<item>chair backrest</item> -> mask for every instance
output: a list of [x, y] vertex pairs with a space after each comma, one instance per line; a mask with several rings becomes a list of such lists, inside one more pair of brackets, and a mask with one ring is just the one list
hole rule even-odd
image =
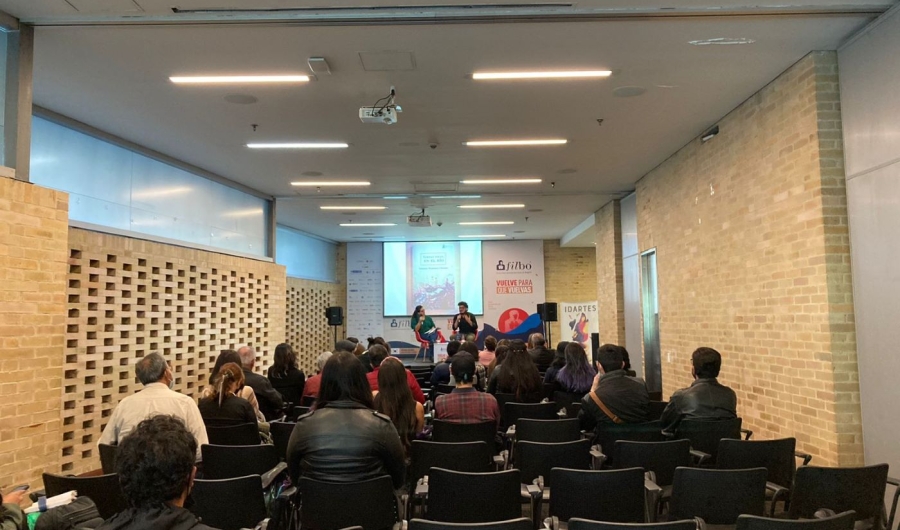
[[558, 419], [556, 403], [552, 402], [542, 403], [531, 403], [505, 402], [501, 413], [504, 425], [508, 427], [517, 423], [518, 419]]
[[419, 479], [428, 474], [431, 468], [438, 467], [455, 471], [470, 472], [488, 472], [492, 470], [492, 451], [484, 441], [448, 443], [414, 440], [411, 445], [410, 454], [411, 461], [408, 475], [411, 484], [415, 484]]
[[285, 417], [285, 421], [290, 422], [296, 422], [299, 417], [310, 412], [310, 407], [306, 406], [292, 405], [290, 409], [287, 413]]
[[720, 441], [716, 461], [717, 469], [743, 469], [757, 467], [765, 467], [768, 471], [768, 481], [788, 489], [792, 487], [796, 467], [795, 450], [797, 441], [793, 438], [789, 438], [770, 440], [756, 440], [750, 441], [730, 439], [725, 438]]
[[429, 475], [429, 493], [427, 503], [427, 515], [433, 520], [457, 523], [477, 523], [521, 518], [521, 472], [515, 469], [491, 473], [466, 473], [437, 468], [432, 468]]
[[590, 468], [591, 461], [590, 450], [590, 440], [584, 439], [575, 441], [558, 443], [523, 442], [516, 442], [516, 458], [517, 466], [521, 472], [523, 483], [530, 484], [540, 476], [544, 476], [544, 485], [552, 487], [550, 472], [552, 468], [557, 467], [569, 469], [586, 470]]
[[432, 425], [433, 425], [432, 438], [434, 442], [463, 442], [482, 441], [486, 443], [493, 449], [497, 429], [496, 422], [472, 423], [468, 424], [458, 423], [434, 419]]
[[707, 453], [711, 455], [712, 462], [716, 462], [719, 443], [722, 439], [741, 439], [740, 431], [742, 423], [742, 418], [709, 421], [695, 420], [682, 420], [678, 425], [676, 431], [676, 438], [690, 440], [693, 449]]
[[549, 473], [553, 485], [549, 503], [549, 515], [558, 517], [562, 521], [568, 521], [574, 517], [600, 521], [642, 523], [646, 521], [644, 483], [644, 470], [638, 467], [629, 469], [596, 471], [564, 469], [555, 467]]
[[530, 441], [548, 443], [575, 441], [581, 439], [580, 421], [576, 418], [568, 419], [548, 419], [544, 420], [521, 418], [516, 422], [516, 441]]
[[568, 404], [564, 406], [568, 418], [577, 418], [582, 408], [582, 404], [579, 400], [579, 402], [575, 402]]
[[655, 523], [645, 523], [641, 524], [627, 523], [601, 522], [577, 518], [569, 519], [568, 528], [571, 530], [701, 530], [703, 527], [702, 522], [696, 519], [692, 519]]
[[303, 387], [295, 384], [291, 384], [288, 380], [280, 378], [269, 378], [273, 388], [281, 394], [285, 402], [289, 402], [295, 404], [299, 404], [302, 396]]
[[127, 503], [122, 492], [117, 474], [113, 473], [96, 476], [79, 477], [73, 476], [63, 476], [43, 472], [42, 479], [47, 498], [73, 490], [77, 491], [79, 496], [88, 497], [94, 502], [101, 517], [106, 519], [127, 508]]
[[301, 406], [308, 407], [312, 407], [315, 402], [317, 398], [316, 396], [310, 396], [306, 395], [308, 396], [302, 396], [299, 402]]
[[[552, 395], [551, 400], [557, 403], [558, 410], [564, 408], [568, 411], [568, 407], [575, 403], [580, 403], [582, 398], [586, 395], [586, 392], [578, 392], [580, 393], [561, 391], [563, 390], [555, 390]], [[570, 419], [576, 417], [570, 415]]]
[[621, 440], [614, 443], [613, 456], [614, 467], [620, 469], [636, 467], [642, 468], [646, 471], [652, 471], [656, 477], [656, 484], [660, 486], [667, 486], [672, 484], [674, 477], [675, 469], [679, 467], [688, 467], [692, 465], [692, 458], [690, 452], [690, 442], [686, 440], [680, 440], [664, 442], [638, 442]]
[[857, 520], [873, 519], [874, 528], [879, 528], [883, 525], [882, 514], [888, 469], [888, 463], [863, 467], [834, 468], [811, 466], [802, 466], [797, 469], [792, 490], [789, 514], [791, 519], [811, 518], [817, 510], [824, 508], [839, 512], [851, 510], [855, 511]]
[[819, 519], [790, 520], [786, 519], [776, 519], [747, 515], [740, 515], [737, 520], [736, 530], [853, 530], [857, 514], [851, 510], [830, 517]]
[[116, 461], [117, 445], [112, 445], [100, 443], [99, 446], [99, 451], [102, 470], [104, 474], [116, 473]]
[[229, 425], [218, 425], [207, 423], [206, 428], [207, 433], [210, 444], [219, 445], [252, 445], [260, 443], [258, 425], [254, 423], [244, 423]]
[[274, 445], [262, 444], [238, 446], [208, 445], [204, 443], [201, 447], [203, 466], [203, 476], [207, 479], [222, 479], [242, 477], [248, 475], [262, 475], [277, 465], [280, 460], [278, 451]]
[[280, 459], [286, 459], [288, 443], [296, 423], [288, 422], [270, 422], [270, 433], [277, 453]]
[[448, 394], [452, 392], [455, 388], [455, 386], [447, 384], [439, 384], [433, 389], [437, 392], [443, 394]]
[[599, 444], [606, 455], [610, 460], [608, 461], [609, 465], [613, 465], [614, 461], [614, 451], [615, 442], [620, 440], [631, 441], [656, 442], [665, 441], [661, 431], [662, 427], [659, 421], [631, 424], [598, 423], [595, 432], [594, 443]]
[[650, 401], [649, 405], [647, 421], [655, 421], [660, 419], [663, 412], [668, 404], [668, 401]]
[[521, 518], [502, 521], [479, 523], [450, 523], [426, 520], [415, 518], [409, 521], [408, 529], [411, 530], [532, 530], [533, 523], [529, 518], [519, 517]]
[[741, 514], [762, 515], [765, 507], [766, 479], [768, 473], [765, 468], [757, 468], [738, 470], [720, 470], [679, 467], [675, 472], [670, 508], [670, 518], [676, 519], [701, 518], [708, 524], [719, 525], [733, 525]]
[[242, 477], [216, 480], [198, 479], [194, 481], [191, 497], [194, 501], [189, 510], [202, 519], [205, 524], [223, 530], [237, 530], [243, 528], [253, 528], [266, 517], [266, 508], [263, 496], [262, 484], [258, 475], [250, 475]]
[[301, 477], [298, 488], [302, 499], [300, 520], [301, 528], [313, 528], [319, 530], [338, 530], [353, 526], [361, 526], [365, 530], [381, 530], [392, 527], [399, 520], [391, 477], [385, 475], [364, 481], [348, 483], [337, 483], [323, 482]]

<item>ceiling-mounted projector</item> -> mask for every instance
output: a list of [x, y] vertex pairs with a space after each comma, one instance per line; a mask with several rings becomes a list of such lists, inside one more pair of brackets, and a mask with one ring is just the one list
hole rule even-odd
[[359, 110], [359, 117], [362, 123], [369, 123], [394, 124], [398, 122], [397, 113], [402, 112], [402, 108], [395, 103], [395, 88], [391, 87], [389, 95], [377, 101], [374, 105], [361, 107]]
[[407, 222], [410, 227], [432, 227], [432, 222], [431, 217], [425, 214], [425, 210], [423, 208], [420, 213], [411, 215], [407, 217]]

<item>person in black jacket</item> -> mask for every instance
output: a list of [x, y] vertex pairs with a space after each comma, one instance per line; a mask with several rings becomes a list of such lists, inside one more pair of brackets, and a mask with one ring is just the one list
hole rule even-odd
[[272, 421], [278, 419], [282, 414], [284, 406], [284, 401], [282, 396], [272, 385], [266, 377], [252, 371], [255, 364], [256, 356], [256, 352], [252, 346], [244, 345], [238, 348], [237, 351], [240, 356], [246, 385], [253, 389], [259, 405], [259, 408], [267, 421]]
[[450, 370], [450, 364], [452, 361], [452, 357], [460, 350], [461, 342], [456, 340], [452, 340], [447, 343], [447, 358], [442, 362], [434, 366], [431, 377], [431, 384], [433, 388], [441, 384], [450, 384], [451, 373]]
[[717, 377], [721, 368], [721, 354], [712, 348], [700, 347], [692, 353], [692, 375], [695, 379], [690, 387], [676, 391], [671, 397], [660, 419], [664, 433], [673, 433], [682, 419], [717, 420], [733, 419], [737, 417], [736, 406], [736, 394], [732, 389], [719, 383]]
[[375, 412], [372, 393], [362, 365], [352, 353], [335, 352], [326, 363], [322, 372], [321, 387], [315, 409], [299, 418], [288, 441], [287, 462], [291, 479], [295, 485], [301, 476], [327, 482], [351, 483], [386, 475], [391, 476], [395, 489], [403, 486], [406, 470], [404, 452], [398, 433], [389, 417]]
[[297, 356], [289, 344], [283, 343], [276, 346], [274, 354], [274, 363], [268, 370], [267, 375], [270, 382], [286, 401], [299, 406], [306, 380], [305, 374], [297, 367]]
[[200, 399], [198, 403], [198, 407], [205, 422], [209, 420], [242, 423], [257, 423], [256, 414], [251, 404], [245, 399], [236, 394], [244, 384], [244, 376], [240, 367], [235, 363], [228, 363], [222, 366], [214, 378], [211, 388], [211, 395]]
[[534, 362], [539, 372], [543, 374], [547, 372], [555, 357], [555, 351], [551, 350], [546, 347], [546, 340], [542, 334], [538, 333], [533, 333], [529, 338], [529, 354]]
[[591, 390], [582, 400], [582, 408], [578, 415], [582, 430], [593, 431], [600, 423], [639, 423], [647, 421], [649, 413], [649, 395], [644, 383], [628, 376], [624, 369], [623, 347], [611, 344], [604, 344], [598, 350], [598, 373], [595, 377]]
[[478, 329], [478, 323], [475, 315], [469, 312], [468, 304], [461, 300], [458, 305], [458, 314], [454, 316], [452, 323], [452, 328], [459, 341], [468, 340], [467, 335], [477, 335]]
[[116, 467], [122, 492], [128, 505], [127, 509], [115, 515], [100, 525], [98, 530], [216, 530], [203, 524], [190, 512], [183, 507], [192, 487], [196, 472], [195, 461], [197, 442], [181, 421], [173, 416], [157, 415], [142, 421], [118, 445], [116, 456]]

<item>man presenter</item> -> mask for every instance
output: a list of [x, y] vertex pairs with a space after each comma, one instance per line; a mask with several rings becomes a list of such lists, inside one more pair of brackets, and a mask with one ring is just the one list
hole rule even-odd
[[458, 305], [458, 314], [454, 316], [452, 323], [452, 329], [462, 342], [468, 334], [477, 335], [478, 327], [478, 323], [475, 316], [468, 311], [468, 304], [462, 300]]

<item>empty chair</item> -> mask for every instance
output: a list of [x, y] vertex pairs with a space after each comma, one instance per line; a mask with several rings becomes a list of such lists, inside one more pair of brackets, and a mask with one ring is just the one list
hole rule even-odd
[[862, 467], [834, 468], [811, 466], [801, 466], [797, 471], [794, 479], [789, 510], [789, 519], [805, 519], [812, 518], [817, 510], [826, 509], [841, 512], [852, 510], [856, 512], [856, 520], [866, 523], [856, 527], [884, 528], [883, 512], [888, 468], [887, 464]]
[[720, 469], [743, 469], [755, 467], [765, 467], [768, 471], [768, 488], [772, 495], [770, 515], [774, 516], [777, 501], [782, 500], [786, 502], [789, 497], [796, 469], [796, 441], [793, 437], [784, 439], [751, 441], [728, 439], [722, 439], [719, 444], [716, 467]]
[[746, 515], [738, 516], [736, 530], [853, 530], [856, 514], [852, 511], [847, 511], [830, 517], [816, 519], [794, 520], [777, 519]]
[[127, 503], [122, 493], [117, 474], [113, 473], [96, 476], [81, 477], [56, 475], [44, 472], [42, 476], [45, 493], [48, 498], [53, 496], [62, 494], [75, 489], [79, 496], [88, 497], [94, 502], [101, 517], [107, 519], [127, 508]]
[[599, 423], [596, 428], [593, 443], [600, 445], [602, 450], [607, 457], [607, 465], [613, 465], [614, 461], [613, 449], [616, 442], [620, 440], [629, 441], [636, 441], [653, 442], [666, 441], [661, 432], [661, 425], [659, 421], [650, 422], [635, 424], [627, 424]]
[[258, 425], [254, 423], [245, 423], [226, 425], [219, 425], [207, 423], [206, 428], [207, 433], [210, 444], [219, 445], [252, 445], [260, 443]]
[[240, 477], [253, 474], [262, 476], [268, 473], [278, 473], [286, 469], [286, 464], [280, 463], [278, 451], [274, 445], [261, 444], [244, 446], [224, 446], [203, 444], [201, 448], [204, 475], [204, 479], [223, 479]]
[[594, 471], [553, 468], [550, 472], [553, 490], [549, 500], [549, 515], [564, 523], [576, 518], [603, 521], [633, 523], [644, 523], [647, 519], [645, 505], [644, 470], [638, 467], [630, 469], [599, 471]]
[[471, 473], [457, 472], [439, 468], [432, 468], [429, 475], [429, 496], [427, 502], [427, 516], [432, 520], [456, 523], [474, 523], [507, 520], [521, 518], [521, 474], [518, 469], [489, 473]]
[[709, 464], [715, 464], [717, 456], [719, 443], [722, 439], [741, 439], [742, 418], [728, 420], [702, 421], [698, 420], [683, 420], [678, 424], [675, 434], [675, 439], [690, 439], [692, 449], [706, 453], [710, 455]]
[[432, 439], [436, 442], [461, 442], [484, 441], [491, 449], [495, 448], [495, 442], [497, 430], [496, 422], [489, 422], [468, 424], [456, 423], [435, 419], [433, 423]]
[[292, 432], [296, 424], [291, 422], [270, 422], [270, 433], [278, 455], [280, 459], [286, 459], [288, 443]]
[[451, 523], [432, 521], [421, 519], [413, 519], [409, 521], [408, 529], [411, 530], [532, 530], [532, 522], [528, 518], [520, 517], [520, 518], [503, 521], [490, 522], [484, 523]]
[[516, 424], [519, 418], [528, 419], [540, 419], [551, 420], [558, 419], [556, 404], [552, 402], [542, 403], [528, 403], [506, 402], [501, 410], [501, 414], [504, 426], [508, 427]]
[[660, 419], [664, 410], [669, 403], [666, 401], [649, 401], [648, 418], [647, 416], [648, 421], [655, 421]]
[[693, 463], [690, 451], [690, 442], [686, 440], [681, 440], [665, 442], [644, 442], [624, 441], [620, 440], [615, 443], [612, 452], [614, 456], [615, 468], [621, 469], [638, 467], [653, 474], [654, 481], [662, 490], [662, 498], [670, 497], [676, 468], [689, 466]]
[[189, 509], [207, 525], [224, 530], [238, 530], [242, 528], [253, 528], [267, 516], [262, 484], [258, 475], [249, 475], [241, 477], [215, 480], [199, 479], [194, 480], [191, 496], [194, 502]]
[[581, 434], [580, 423], [578, 419], [552, 419], [544, 420], [520, 418], [516, 424], [516, 441], [530, 441], [548, 443], [564, 442], [575, 441], [581, 439]]
[[636, 524], [593, 521], [579, 518], [573, 518], [569, 520], [568, 526], [569, 530], [701, 530], [704, 528], [703, 521], [698, 519], [692, 519], [655, 523]]
[[299, 482], [299, 491], [301, 499], [300, 520], [300, 528], [312, 528], [318, 530], [338, 530], [353, 526], [360, 526], [365, 530], [381, 530], [392, 527], [400, 521], [391, 478], [386, 475], [369, 480], [350, 483], [329, 483], [302, 477]]
[[740, 514], [760, 515], [764, 513], [767, 470], [763, 468], [736, 470], [718, 470], [680, 467], [675, 470], [671, 500], [669, 506], [669, 519], [686, 519], [698, 517], [713, 525], [734, 525]]
[[112, 445], [100, 443], [99, 446], [99, 451], [101, 463], [101, 467], [104, 474], [116, 473], [116, 459], [117, 445]]
[[590, 441], [585, 439], [575, 441], [559, 443], [517, 442], [517, 466], [521, 472], [523, 483], [530, 484], [539, 477], [543, 477], [545, 487], [552, 487], [550, 475], [550, 470], [555, 467], [585, 470], [589, 469], [591, 464]]

